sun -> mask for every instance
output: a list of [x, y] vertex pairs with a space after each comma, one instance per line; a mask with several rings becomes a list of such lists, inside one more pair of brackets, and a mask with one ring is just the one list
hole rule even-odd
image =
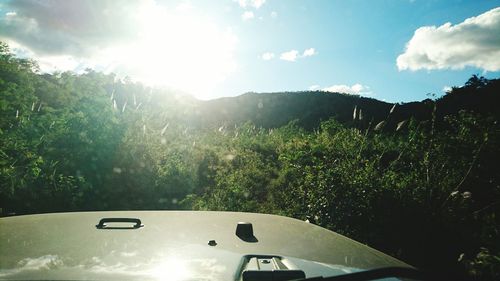
[[168, 9], [151, 2], [137, 12], [138, 21], [141, 25], [137, 40], [104, 50], [101, 60], [107, 61], [108, 70], [121, 74], [125, 74], [136, 80], [152, 86], [166, 86], [188, 92], [199, 98], [207, 98], [216, 86], [225, 80], [236, 68], [234, 54], [237, 38], [230, 29], [223, 29], [201, 13], [193, 9], [187, 8]]

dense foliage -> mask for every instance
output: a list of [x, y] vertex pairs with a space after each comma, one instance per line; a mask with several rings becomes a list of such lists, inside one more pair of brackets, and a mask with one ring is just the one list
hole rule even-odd
[[[168, 209], [225, 210], [272, 213], [290, 216], [320, 225], [358, 240], [424, 269], [452, 274], [457, 278], [468, 276], [480, 280], [500, 279], [500, 175], [497, 162], [500, 157], [500, 126], [492, 100], [498, 100], [500, 80], [489, 80], [474, 76], [462, 87], [456, 88], [436, 101], [429, 100], [416, 104], [394, 105], [338, 94], [347, 106], [337, 106], [339, 113], [327, 115], [330, 109], [324, 107], [321, 116], [316, 116], [313, 108], [295, 120], [278, 120], [289, 124], [283, 126], [266, 114], [277, 111], [281, 117], [288, 110], [276, 101], [271, 112], [259, 113], [274, 96], [256, 96], [258, 106], [251, 112], [242, 103], [240, 120], [223, 120], [231, 106], [224, 99], [217, 110], [216, 102], [202, 102], [165, 90], [157, 90], [89, 70], [82, 74], [66, 73], [40, 74], [34, 62], [14, 57], [5, 44], [0, 44], [0, 204], [1, 215], [49, 212], [91, 210]], [[327, 93], [308, 93], [318, 98]], [[214, 111], [225, 112], [213, 118]], [[246, 118], [254, 113], [257, 119]], [[238, 112], [232, 107], [232, 116]]]

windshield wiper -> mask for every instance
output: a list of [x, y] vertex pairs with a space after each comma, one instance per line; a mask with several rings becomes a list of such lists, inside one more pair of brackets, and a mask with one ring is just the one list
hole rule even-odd
[[386, 267], [384, 268], [380, 268], [368, 270], [360, 272], [351, 273], [347, 274], [328, 277], [315, 277], [300, 279], [296, 280], [306, 281], [314, 281], [318, 280], [325, 281], [363, 281], [376, 280], [384, 278], [401, 278], [424, 281], [429, 280], [435, 280], [428, 277], [430, 276], [418, 270], [412, 268], [400, 267]]

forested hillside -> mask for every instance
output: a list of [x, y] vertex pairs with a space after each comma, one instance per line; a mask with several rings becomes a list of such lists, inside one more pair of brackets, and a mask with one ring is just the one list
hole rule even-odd
[[424, 269], [451, 274], [456, 278], [473, 277], [479, 280], [500, 279], [500, 172], [498, 164], [500, 157], [500, 128], [499, 119], [500, 81], [474, 76], [461, 87], [456, 87], [440, 99], [404, 104], [392, 104], [351, 95], [319, 92], [248, 94], [237, 97], [202, 102], [167, 90], [152, 89], [136, 83], [89, 70], [79, 75], [70, 72], [49, 74], [39, 73], [35, 62], [14, 57], [5, 44], [0, 44], [0, 215], [95, 210], [181, 209], [246, 211], [280, 214], [311, 222], [348, 236]]

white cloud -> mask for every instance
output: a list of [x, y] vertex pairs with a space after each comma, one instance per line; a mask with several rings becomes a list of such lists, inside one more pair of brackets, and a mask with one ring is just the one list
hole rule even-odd
[[176, 7], [175, 9], [179, 11], [185, 11], [192, 10], [194, 7], [191, 3], [187, 1], [182, 1], [184, 2], [179, 3]]
[[276, 11], [272, 11], [270, 14], [271, 18], [277, 18], [278, 14]]
[[239, 6], [243, 8], [246, 8], [248, 1], [249, 0], [234, 0], [234, 2], [238, 2]]
[[275, 56], [275, 54], [271, 52], [266, 52], [262, 54], [261, 57], [264, 60], [270, 60], [274, 58]]
[[261, 7], [261, 6], [265, 4], [266, 0], [254, 0], [252, 1], [251, 2], [253, 7], [255, 7], [257, 9]]
[[240, 6], [240, 7], [245, 8], [252, 7], [256, 9], [258, 9], [263, 5], [265, 4], [266, 0], [234, 0], [237, 1]]
[[288, 61], [294, 62], [299, 58], [303, 58], [312, 56], [317, 54], [315, 48], [309, 48], [305, 50], [304, 50], [301, 56], [298, 50], [291, 50], [287, 52], [285, 52], [280, 55], [280, 59]]
[[296, 50], [290, 50], [290, 51], [282, 53], [280, 56], [280, 59], [283, 60], [289, 61], [291, 62], [295, 62], [299, 54], [300, 53]]
[[351, 86], [340, 84], [342, 85], [335, 85], [325, 88], [321, 89], [324, 91], [328, 92], [343, 93], [361, 95], [367, 95], [371, 94], [370, 88], [367, 86], [357, 83]]
[[115, 42], [132, 39], [140, 30], [139, 19], [137, 15], [142, 13], [146, 7], [154, 5], [150, 2], [127, 2], [127, 4], [110, 1], [83, 1], [79, 2], [58, 0], [48, 2], [38, 1], [13, 1], [2, 4], [4, 8], [10, 10], [9, 15], [0, 19], [0, 39], [11, 39], [21, 44], [32, 48], [37, 54], [52, 55], [57, 55], [63, 52], [68, 52], [88, 55], [98, 49]]
[[317, 53], [314, 48], [311, 48], [307, 49], [304, 51], [302, 56], [305, 57], [312, 56], [316, 54], [317, 54]]
[[438, 27], [434, 26], [424, 26], [417, 29], [410, 41], [406, 44], [406, 48], [404, 53], [398, 56], [397, 61], [398, 70], [441, 69], [462, 69], [467, 66], [477, 67], [486, 71], [496, 71], [500, 70], [500, 7], [491, 10], [475, 17], [468, 18], [464, 22], [454, 25], [448, 22]]
[[442, 90], [442, 91], [446, 93], [451, 91], [452, 89], [452, 87], [448, 86], [444, 86]]
[[251, 11], [245, 11], [241, 16], [242, 20], [250, 20], [254, 18], [254, 13]]
[[311, 91], [314, 91], [320, 89], [320, 86], [318, 85], [313, 85], [309, 87], [310, 92]]

